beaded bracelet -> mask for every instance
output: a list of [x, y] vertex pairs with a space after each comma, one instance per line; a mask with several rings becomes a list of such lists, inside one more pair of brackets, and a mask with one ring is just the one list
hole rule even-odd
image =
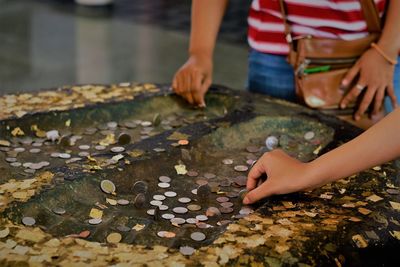
[[392, 59], [388, 56], [386, 54], [376, 43], [371, 43], [371, 47], [375, 49], [379, 54], [387, 60], [390, 64], [395, 65], [398, 63], [397, 60]]

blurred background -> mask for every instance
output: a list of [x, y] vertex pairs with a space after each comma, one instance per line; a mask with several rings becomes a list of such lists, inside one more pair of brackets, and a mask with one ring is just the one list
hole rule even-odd
[[[131, 81], [143, 82], [170, 83], [175, 72], [187, 59], [190, 24], [190, 12], [191, 0], [100, 0], [69, 0], [0, 0], [0, 94], [37, 90], [43, 88], [51, 88], [65, 85], [95, 83], [115, 83]], [[248, 48], [246, 41], [247, 23], [246, 18], [251, 1], [231, 0], [222, 26], [214, 58], [214, 82], [238, 89], [244, 89], [246, 81]], [[76, 4], [82, 2], [89, 5]]]

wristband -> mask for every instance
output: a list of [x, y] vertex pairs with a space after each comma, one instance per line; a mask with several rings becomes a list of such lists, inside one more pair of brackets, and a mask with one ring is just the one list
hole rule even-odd
[[397, 60], [393, 59], [392, 59], [388, 56], [386, 54], [376, 43], [371, 43], [371, 47], [375, 49], [380, 55], [392, 65], [396, 65], [398, 63]]

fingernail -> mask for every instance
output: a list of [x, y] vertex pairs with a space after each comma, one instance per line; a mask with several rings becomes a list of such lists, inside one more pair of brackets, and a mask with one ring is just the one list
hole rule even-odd
[[346, 80], [342, 80], [341, 85], [343, 86], [347, 86], [348, 85], [348, 81]]
[[250, 204], [250, 201], [248, 197], [245, 197], [243, 200], [243, 204]]
[[355, 118], [356, 121], [360, 120], [360, 116], [358, 115], [356, 115]]
[[340, 104], [341, 109], [345, 109], [346, 108], [346, 104], [342, 103], [343, 104]]

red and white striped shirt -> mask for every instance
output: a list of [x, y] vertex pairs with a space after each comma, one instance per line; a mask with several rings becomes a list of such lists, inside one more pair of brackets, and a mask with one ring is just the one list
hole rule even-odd
[[[293, 36], [306, 35], [310, 35], [321, 38], [327, 38], [348, 40], [352, 40], [364, 37], [368, 34], [367, 27], [363, 14], [359, 0], [285, 0], [287, 8], [288, 18]], [[248, 20], [249, 27], [248, 40], [250, 47], [260, 52], [285, 55], [289, 53], [289, 47], [286, 41], [284, 31], [284, 26], [278, 0], [253, 0], [250, 10]], [[374, 0], [381, 15], [383, 14], [386, 0]]]

